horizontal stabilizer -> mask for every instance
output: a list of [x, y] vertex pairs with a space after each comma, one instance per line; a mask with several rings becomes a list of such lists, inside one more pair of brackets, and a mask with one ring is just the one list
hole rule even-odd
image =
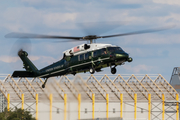
[[22, 71], [14, 71], [12, 75], [12, 77], [36, 77], [36, 76], [34, 72]]

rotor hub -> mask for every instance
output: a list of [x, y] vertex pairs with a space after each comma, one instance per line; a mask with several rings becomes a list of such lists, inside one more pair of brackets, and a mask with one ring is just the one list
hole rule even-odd
[[97, 39], [97, 36], [95, 35], [89, 35], [82, 38], [85, 40], [90, 40]]

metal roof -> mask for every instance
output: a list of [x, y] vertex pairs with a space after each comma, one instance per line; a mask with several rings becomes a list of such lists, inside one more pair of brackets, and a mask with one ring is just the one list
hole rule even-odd
[[21, 95], [24, 94], [25, 101], [35, 101], [35, 95], [38, 94], [39, 96], [39, 101], [49, 101], [49, 95], [53, 93], [53, 101], [64, 101], [64, 94], [68, 94], [67, 95], [68, 100], [77, 101], [79, 92], [81, 95], [81, 101], [92, 101], [92, 95], [94, 92], [96, 102], [101, 101], [106, 101], [106, 94], [109, 94], [109, 101], [112, 102], [120, 101], [120, 94], [123, 94], [123, 101], [134, 101], [134, 94], [137, 94], [137, 101], [148, 101], [148, 94], [151, 94], [151, 101], [162, 101], [162, 94], [166, 95], [165, 96], [165, 100], [171, 101], [175, 101], [177, 92], [164, 78], [161, 74], [155, 75], [112, 75], [97, 75], [81, 76], [77, 74], [75, 77], [69, 76], [63, 76], [59, 78], [49, 78], [45, 88], [40, 88], [44, 81], [40, 78], [35, 78], [31, 79], [27, 78], [12, 78], [11, 75], [4, 76], [0, 76], [1, 79], [0, 84], [0, 90], [7, 99], [7, 93], [11, 93], [10, 94], [11, 101], [21, 101]]

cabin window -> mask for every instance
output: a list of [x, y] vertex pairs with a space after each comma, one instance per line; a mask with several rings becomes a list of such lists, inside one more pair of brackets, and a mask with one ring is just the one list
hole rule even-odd
[[97, 51], [94, 51], [93, 53], [93, 57], [97, 57]]
[[84, 56], [85, 60], [89, 59], [90, 53], [85, 53]]
[[84, 54], [80, 54], [82, 55], [79, 55], [79, 61], [85, 60], [84, 59]]

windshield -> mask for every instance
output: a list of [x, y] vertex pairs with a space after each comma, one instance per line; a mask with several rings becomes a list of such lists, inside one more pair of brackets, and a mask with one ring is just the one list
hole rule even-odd
[[108, 51], [111, 52], [120, 51], [124, 51], [119, 47], [108, 47]]

